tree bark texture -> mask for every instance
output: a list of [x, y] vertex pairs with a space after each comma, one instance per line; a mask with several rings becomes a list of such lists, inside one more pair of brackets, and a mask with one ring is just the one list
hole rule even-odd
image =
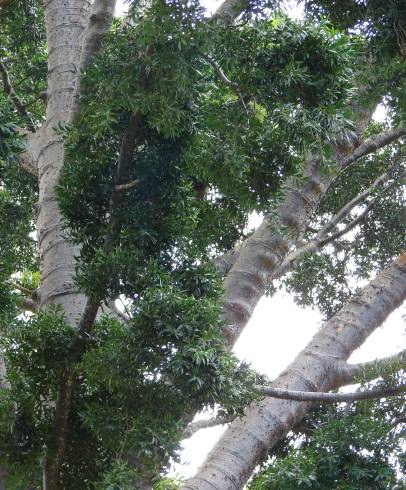
[[[298, 391], [327, 391], [337, 388], [348, 379], [346, 360], [355, 349], [361, 346], [366, 339], [406, 298], [406, 265], [401, 258], [383, 271], [319, 330], [307, 346], [275, 381], [274, 387]], [[312, 405], [311, 403], [269, 398], [249, 408], [243, 418], [234, 420], [208, 456], [206, 461], [196, 475], [183, 486], [181, 490], [239, 490], [243, 487], [251, 475], [255, 467], [267, 454], [305, 414]]]

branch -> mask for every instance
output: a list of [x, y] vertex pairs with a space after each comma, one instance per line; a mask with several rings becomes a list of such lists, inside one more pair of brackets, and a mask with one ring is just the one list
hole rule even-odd
[[354, 207], [379, 185], [383, 183], [389, 177], [385, 174], [376, 180], [372, 186], [344, 206], [317, 234], [316, 238], [306, 243], [289, 254], [288, 254], [283, 262], [275, 273], [273, 279], [279, 278], [285, 273], [301, 258], [306, 254], [313, 253], [318, 251], [328, 244], [332, 243], [348, 233], [358, 224], [363, 221], [371, 210], [382, 196], [398, 184], [397, 182], [393, 182], [384, 188], [380, 194], [370, 201], [363, 212], [355, 218], [341, 230], [337, 231], [331, 235], [325, 236], [325, 233], [329, 231], [338, 224], [340, 220], [346, 216]]
[[406, 422], [406, 417], [400, 417], [396, 419], [391, 423], [391, 427], [393, 428], [400, 424], [405, 424]]
[[[58, 389], [52, 433], [48, 447], [48, 454], [45, 460], [44, 467], [44, 488], [55, 489], [60, 488], [60, 471], [63, 464], [69, 429], [69, 420], [72, 403], [77, 380], [74, 367], [69, 366], [64, 369], [58, 385]], [[76, 336], [69, 349], [68, 359], [74, 359], [80, 356], [84, 351], [89, 335], [90, 330], [96, 318], [100, 303], [99, 298], [91, 297], [87, 299], [85, 307], [78, 324], [78, 331]]]
[[238, 86], [236, 82], [230, 80], [224, 73], [222, 69], [218, 63], [207, 55], [203, 54], [201, 54], [202, 58], [208, 62], [212, 67], [218, 76], [226, 85], [238, 90]]
[[357, 380], [357, 378], [361, 376], [364, 381], [370, 381], [378, 377], [383, 372], [387, 373], [390, 371], [391, 373], [406, 368], [406, 349], [400, 352], [391, 356], [362, 363], [354, 364], [347, 363], [342, 373], [342, 381], [343, 385], [352, 383]]
[[406, 393], [406, 385], [402, 385], [390, 388], [373, 389], [360, 392], [346, 393], [310, 392], [300, 391], [295, 391], [286, 389], [274, 388], [268, 386], [256, 385], [255, 388], [258, 392], [270, 397], [288, 400], [311, 402], [331, 403], [340, 402], [351, 402], [363, 400], [368, 400], [386, 397], [400, 396]]
[[215, 257], [212, 261], [218, 271], [224, 276], [230, 270], [238, 256], [242, 245], [242, 243], [239, 243], [232, 249], [222, 255]]
[[132, 181], [131, 182], [122, 184], [118, 184], [115, 186], [115, 190], [118, 191], [124, 191], [132, 188], [136, 186], [140, 181], [140, 179], [136, 179]]
[[243, 11], [245, 7], [249, 5], [249, 1], [245, 0], [225, 0], [220, 6], [215, 13], [212, 18], [215, 20], [219, 20], [225, 24], [225, 26], [230, 26], [238, 16]]
[[[50, 446], [50, 453], [46, 459], [44, 475], [45, 487], [52, 489], [59, 480], [60, 469], [63, 463], [69, 427], [68, 421], [76, 382], [75, 369], [67, 366], [60, 380], [58, 387], [58, 396], [55, 410], [54, 425]], [[134, 113], [130, 118], [129, 124], [121, 143], [119, 159], [116, 172], [115, 183], [110, 204], [110, 216], [109, 231], [104, 243], [104, 252], [110, 252], [115, 237], [120, 230], [121, 222], [114, 211], [120, 208], [123, 200], [122, 192], [116, 188], [127, 177], [128, 169], [135, 146], [136, 137], [142, 117]], [[77, 334], [70, 347], [69, 354], [69, 359], [78, 359], [85, 351], [90, 332], [96, 318], [103, 296], [91, 296], [87, 298], [85, 307], [79, 321]]]
[[369, 212], [382, 197], [386, 193], [393, 188], [399, 183], [393, 182], [385, 187], [382, 192], [369, 202], [364, 211], [344, 228], [340, 230], [325, 238], [322, 238], [320, 241], [321, 246], [336, 240], [340, 238], [346, 234], [354, 228], [358, 224], [363, 221]]
[[190, 438], [194, 434], [200, 430], [230, 423], [238, 416], [236, 415], [232, 416], [218, 416], [208, 419], [199, 420], [191, 423], [185, 428], [182, 434], [182, 439]]
[[[342, 369], [351, 353], [361, 345], [366, 339], [406, 298], [406, 261], [401, 258], [395, 261], [357, 294], [333, 317], [319, 330], [307, 346], [273, 383], [274, 387], [284, 390], [323, 393], [342, 386]], [[303, 418], [310, 407], [309, 403], [267, 397], [249, 407], [242, 418], [233, 421], [211, 451], [196, 475], [182, 486], [182, 490], [218, 488], [230, 490], [243, 487], [257, 465], [270, 450]], [[225, 446], [230, 450], [224, 451]]]
[[18, 299], [19, 303], [19, 306], [23, 309], [27, 311], [36, 312], [38, 309], [38, 295], [37, 290], [32, 290], [25, 287], [17, 283], [11, 283], [11, 287], [19, 291], [23, 296]]
[[361, 144], [348, 156], [341, 161], [341, 167], [343, 168], [347, 167], [359, 159], [386, 146], [401, 137], [406, 135], [406, 130], [403, 128], [395, 128], [371, 137], [366, 140]]
[[25, 105], [15, 92], [11, 83], [7, 69], [4, 63], [0, 60], [0, 73], [2, 80], [3, 86], [5, 93], [9, 96], [13, 103], [19, 115], [25, 120], [27, 127], [31, 132], [35, 132], [35, 126], [30, 114], [27, 110]]
[[55, 489], [60, 488], [60, 478], [59, 480], [60, 469], [64, 460], [64, 454], [67, 444], [67, 436], [69, 428], [69, 418], [73, 395], [74, 387], [76, 380], [75, 372], [71, 369], [66, 369], [63, 374], [59, 383], [53, 426], [52, 436], [48, 446], [48, 454], [45, 460], [43, 476], [44, 480], [44, 488]]
[[120, 310], [116, 305], [114, 300], [109, 300], [107, 301], [106, 302], [107, 306], [115, 313], [115, 315], [125, 322], [129, 322], [131, 319], [132, 318], [125, 313]]
[[80, 78], [86, 69], [90, 65], [101, 50], [103, 37], [110, 28], [114, 17], [115, 8], [116, 4], [116, 0], [95, 0], [92, 7], [92, 11], [89, 17], [88, 23], [83, 34], [84, 40], [82, 47], [81, 52], [78, 70], [79, 70], [79, 76], [76, 81], [72, 102], [70, 121], [73, 121], [80, 108], [79, 100], [80, 96], [81, 84]]
[[386, 183], [389, 178], [388, 173], [384, 173], [376, 179], [370, 187], [356, 196], [356, 197], [343, 206], [336, 214], [316, 235], [320, 237], [325, 235], [339, 224], [350, 212], [354, 207], [364, 200], [369, 195], [378, 187]]
[[17, 283], [13, 283], [15, 282], [11, 283], [11, 287], [18, 290], [24, 295], [30, 298], [36, 298], [37, 296], [37, 292], [38, 291], [29, 289]]
[[212, 67], [222, 82], [233, 89], [237, 94], [241, 101], [244, 108], [247, 113], [248, 111], [245, 102], [238, 85], [236, 82], [230, 80], [225, 74], [219, 64], [207, 55], [201, 54], [202, 58], [206, 60]]

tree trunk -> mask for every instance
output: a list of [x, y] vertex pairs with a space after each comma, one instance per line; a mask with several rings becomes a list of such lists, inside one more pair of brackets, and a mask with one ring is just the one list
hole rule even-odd
[[[298, 391], [327, 391], [338, 387], [348, 379], [346, 361], [352, 352], [363, 344], [368, 337], [406, 297], [406, 264], [400, 259], [383, 271], [331, 319], [316, 334], [308, 345], [276, 380], [273, 386]], [[206, 461], [196, 475], [183, 486], [181, 490], [232, 490], [241, 489], [250, 477], [255, 467], [295, 424], [299, 422], [313, 403], [267, 398], [248, 409], [245, 416], [233, 422], [207, 457]]]

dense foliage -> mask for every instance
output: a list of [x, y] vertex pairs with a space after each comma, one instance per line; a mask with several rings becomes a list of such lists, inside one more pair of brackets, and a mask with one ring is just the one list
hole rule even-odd
[[[134, 4], [131, 23], [116, 20], [95, 63], [82, 76], [81, 111], [71, 126], [55, 128], [65, 141], [66, 160], [57, 193], [69, 240], [80, 246], [75, 283], [89, 297], [108, 302], [123, 299], [129, 320], [100, 316], [84, 338], [81, 351], [76, 348], [77, 331], [59, 308], [20, 315], [21, 288], [29, 291], [38, 288], [38, 259], [36, 250], [34, 216], [38, 196], [34, 178], [19, 168], [19, 155], [24, 146], [23, 121], [5, 93], [0, 92], [0, 311], [1, 347], [5, 352], [8, 385], [0, 390], [0, 463], [8, 468], [10, 489], [40, 488], [41, 466], [52, 433], [59, 380], [68, 369], [74, 373], [76, 386], [73, 397], [66, 455], [62, 470], [64, 489], [131, 489], [142, 478], [158, 479], [161, 471], [177, 456], [183, 429], [197, 411], [213, 407], [228, 415], [239, 415], [256, 396], [252, 386], [262, 378], [231, 354], [221, 333], [223, 325], [218, 309], [223, 286], [211, 258], [227, 251], [248, 235], [247, 222], [252, 212], [271, 214], [281, 197], [281, 185], [288, 175], [303, 181], [301, 164], [311, 151], [321, 154], [325, 173], [337, 171], [331, 160], [333, 143], [344, 145], [355, 139], [351, 108], [369, 98], [374, 102], [385, 96], [394, 122], [404, 121], [404, 50], [402, 1], [386, 12], [377, 1], [366, 13], [360, 1], [345, 15], [338, 2], [307, 2], [308, 19], [295, 23], [271, 4], [251, 4], [233, 27], [208, 18], [195, 0], [158, 0], [140, 17]], [[250, 488], [294, 488], [292, 481], [315, 488], [333, 488], [340, 475], [330, 471], [333, 464], [357, 485], [339, 488], [367, 488], [370, 481], [395, 483], [392, 457], [399, 451], [398, 437], [390, 439], [388, 416], [399, 408], [372, 404], [354, 405], [336, 422], [329, 411], [315, 414], [313, 438], [296, 441], [290, 454], [257, 476]], [[350, 277], [366, 278], [390, 261], [404, 247], [402, 227], [405, 218], [404, 193], [395, 186], [380, 199], [352, 239], [305, 259], [284, 282], [302, 304], [316, 305], [329, 318], [355, 289]], [[36, 123], [43, 121], [46, 68], [43, 9], [39, 1], [16, 1], [0, 10], [0, 55]], [[394, 144], [380, 153], [366, 158], [337, 179], [312, 220], [312, 226], [319, 227], [346, 202], [366, 188], [385, 170], [392, 180], [401, 180], [402, 149]], [[123, 141], [136, 113], [137, 135], [134, 148], [122, 163]], [[384, 60], [377, 68], [358, 69], [371, 55]], [[355, 79], [364, 81], [374, 75], [364, 91], [354, 91]], [[384, 128], [371, 124], [369, 134], [376, 134]], [[157, 488], [171, 488], [172, 482], [159, 482]], [[117, 182], [118, 161], [124, 168]], [[395, 22], [397, 36], [387, 27]], [[312, 237], [311, 227], [304, 238]], [[354, 448], [347, 443], [353, 436]]]

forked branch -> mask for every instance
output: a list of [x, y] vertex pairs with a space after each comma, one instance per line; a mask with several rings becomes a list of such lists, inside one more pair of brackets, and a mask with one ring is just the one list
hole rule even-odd
[[337, 227], [341, 220], [347, 217], [353, 208], [364, 200], [377, 188], [388, 180], [389, 175], [383, 174], [366, 190], [360, 194], [340, 209], [334, 217], [317, 233], [315, 238], [305, 243], [291, 253], [287, 255], [285, 259], [274, 275], [274, 278], [279, 278], [291, 268], [294, 264], [306, 254], [317, 252], [327, 245], [335, 242], [340, 238], [346, 235], [365, 219], [373, 208], [382, 197], [399, 184], [398, 182], [393, 182], [387, 185], [380, 193], [370, 200], [363, 211], [343, 228], [332, 233], [328, 234], [331, 230]]

